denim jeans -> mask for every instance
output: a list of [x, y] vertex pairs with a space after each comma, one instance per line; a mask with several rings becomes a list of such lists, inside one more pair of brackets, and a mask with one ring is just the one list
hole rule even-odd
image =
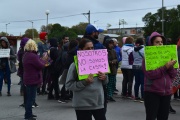
[[27, 94], [26, 98], [25, 111], [25, 119], [27, 119], [31, 117], [32, 117], [32, 105], [34, 101], [36, 93], [37, 87], [37, 85], [26, 85], [26, 96]]
[[11, 82], [11, 74], [8, 62], [7, 60], [5, 69], [0, 69], [0, 93], [2, 91], [3, 79], [6, 78], [7, 80], [7, 85], [8, 89], [7, 92], [10, 92]]
[[135, 97], [139, 97], [139, 88], [141, 85], [141, 98], [144, 98], [144, 74], [142, 70], [134, 70], [135, 79], [135, 83], [134, 87]]

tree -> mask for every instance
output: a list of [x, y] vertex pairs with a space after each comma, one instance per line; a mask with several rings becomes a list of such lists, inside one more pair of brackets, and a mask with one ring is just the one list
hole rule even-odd
[[108, 30], [112, 25], [108, 23], [107, 24], [106, 28], [107, 27]]
[[[177, 8], [174, 8], [167, 10], [164, 6], [163, 10], [164, 8], [164, 33], [165, 37], [172, 38], [174, 44], [175, 42], [176, 44], [176, 40], [177, 38], [180, 34], [180, 5], [178, 5]], [[142, 19], [142, 20], [145, 24], [144, 30], [145, 32], [144, 36], [149, 36], [152, 32], [156, 31], [160, 33], [162, 33], [162, 9], [158, 9], [157, 11], [158, 12], [153, 14], [151, 13], [147, 13]]]
[[74, 26], [72, 26], [72, 28], [69, 29], [74, 32], [78, 35], [84, 35], [86, 27], [88, 24], [89, 23], [80, 22], [80, 23]]
[[40, 31], [41, 32], [46, 32], [48, 28], [48, 31], [51, 31], [53, 24], [48, 24], [47, 28], [45, 25], [43, 25], [41, 26]]
[[25, 31], [25, 35], [30, 38], [32, 38], [34, 32], [34, 38], [37, 38], [38, 36], [38, 31], [35, 29], [28, 29]]
[[0, 31], [0, 36], [8, 36], [8, 33], [2, 31], [1, 33]]

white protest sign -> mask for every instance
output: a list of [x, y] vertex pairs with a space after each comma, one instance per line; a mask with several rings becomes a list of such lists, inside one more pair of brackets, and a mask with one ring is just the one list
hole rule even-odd
[[3, 58], [10, 57], [10, 49], [0, 49], [0, 58]]

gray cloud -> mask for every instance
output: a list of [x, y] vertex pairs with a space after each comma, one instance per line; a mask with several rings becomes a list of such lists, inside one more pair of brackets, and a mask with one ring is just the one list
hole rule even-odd
[[[0, 31], [6, 31], [6, 27], [5, 24], [9, 22], [8, 29], [8, 33], [16, 35], [23, 34], [26, 29], [31, 27], [31, 23], [27, 21], [28, 22], [10, 22], [11, 21], [34, 20], [41, 19], [45, 19], [38, 21], [34, 21], [34, 26], [38, 31], [42, 25], [46, 25], [46, 16], [45, 11], [50, 9], [49, 19], [49, 23], [59, 23], [63, 26], [67, 26], [70, 27], [79, 23], [80, 22], [87, 22], [87, 18], [82, 15], [75, 16], [71, 17], [52, 19], [51, 18], [59, 17], [83, 13], [87, 13], [90, 9], [91, 13], [91, 24], [95, 21], [98, 26], [104, 29], [106, 28], [107, 23], [111, 24], [113, 28], [118, 27], [118, 23], [119, 19], [124, 19], [128, 24], [124, 27], [135, 27], [137, 22], [137, 26], [143, 26], [142, 18], [146, 13], [151, 12], [153, 13], [157, 11], [157, 9], [151, 9], [138, 11], [134, 9], [151, 8], [155, 7], [160, 8], [162, 5], [162, 0], [106, 0], [52, 0], [0, 0], [0, 6], [1, 10], [0, 12], [1, 16], [0, 19]], [[177, 5], [180, 3], [179, 0], [164, 0], [164, 6], [168, 6]], [[97, 14], [92, 14], [97, 12], [120, 11], [124, 10], [133, 10], [135, 11], [123, 12], [117, 12]]]

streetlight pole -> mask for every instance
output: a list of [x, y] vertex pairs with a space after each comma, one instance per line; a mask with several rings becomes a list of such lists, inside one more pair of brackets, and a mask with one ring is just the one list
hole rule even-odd
[[164, 0], [162, 0], [162, 34], [164, 37]]
[[29, 21], [31, 20], [28, 21], [32, 23], [32, 39], [34, 39], [34, 34], [33, 25], [33, 21]]
[[48, 16], [50, 12], [49, 10], [46, 10], [45, 14], [47, 15], [47, 20], [46, 29], [47, 34], [48, 32]]
[[119, 18], [119, 36], [120, 34], [120, 30], [121, 20]]
[[7, 23], [6, 26], [6, 37], [7, 35], [7, 25], [11, 23]]

